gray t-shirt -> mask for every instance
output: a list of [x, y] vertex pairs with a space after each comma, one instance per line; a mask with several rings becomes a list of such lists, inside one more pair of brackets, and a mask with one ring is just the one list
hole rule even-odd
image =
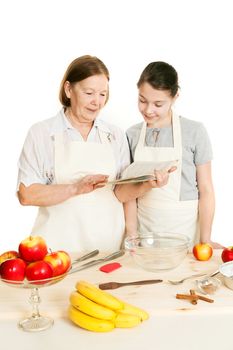
[[[182, 162], [181, 185], [180, 199], [181, 201], [198, 199], [198, 191], [196, 177], [196, 166], [210, 162], [213, 157], [211, 144], [206, 130], [202, 123], [180, 117], [181, 132], [182, 140]], [[156, 147], [173, 147], [173, 139], [172, 126], [161, 128], [147, 128], [146, 133], [145, 146]], [[131, 160], [133, 161], [136, 148], [143, 123], [140, 123], [133, 126], [126, 131], [131, 153]]]

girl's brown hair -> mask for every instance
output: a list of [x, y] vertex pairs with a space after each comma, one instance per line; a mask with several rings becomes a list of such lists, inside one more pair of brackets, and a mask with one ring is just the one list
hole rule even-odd
[[141, 75], [137, 84], [138, 89], [142, 84], [146, 82], [151, 85], [154, 89], [161, 90], [167, 90], [169, 91], [171, 96], [173, 97], [176, 95], [179, 88], [178, 81], [178, 75], [174, 67], [165, 62], [159, 61], [155, 62], [152, 62], [146, 66]]

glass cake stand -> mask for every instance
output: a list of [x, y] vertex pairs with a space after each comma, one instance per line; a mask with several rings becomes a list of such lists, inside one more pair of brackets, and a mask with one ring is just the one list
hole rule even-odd
[[18, 324], [19, 328], [25, 331], [31, 332], [35, 332], [45, 330], [53, 326], [54, 322], [53, 318], [42, 316], [39, 311], [39, 306], [41, 299], [39, 293], [39, 289], [43, 287], [49, 286], [55, 284], [59, 282], [65, 278], [69, 272], [67, 271], [65, 274], [51, 278], [42, 280], [32, 281], [25, 280], [21, 281], [12, 281], [0, 278], [1, 281], [9, 286], [19, 288], [30, 289], [30, 294], [29, 301], [32, 306], [32, 311], [31, 316], [28, 317], [19, 321]]

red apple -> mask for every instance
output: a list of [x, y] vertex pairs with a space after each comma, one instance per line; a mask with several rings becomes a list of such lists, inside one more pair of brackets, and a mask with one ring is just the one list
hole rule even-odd
[[1, 264], [0, 269], [1, 278], [4, 279], [14, 281], [20, 281], [24, 280], [25, 276], [25, 273], [26, 265], [25, 261], [19, 258], [14, 258], [5, 261]]
[[210, 259], [213, 253], [213, 248], [207, 243], [198, 243], [200, 244], [196, 244], [193, 248], [193, 254], [197, 260], [204, 261], [206, 261]]
[[11, 251], [7, 251], [1, 254], [0, 257], [0, 265], [5, 261], [11, 259], [19, 257], [19, 253], [17, 251], [13, 251], [13, 250]]
[[40, 261], [32, 262], [26, 266], [25, 274], [27, 279], [27, 280], [32, 281], [42, 280], [51, 278], [52, 276], [53, 278], [53, 271], [50, 265], [46, 262], [42, 260], [38, 260]]
[[47, 250], [47, 246], [45, 241], [42, 237], [38, 236], [30, 236], [25, 239], [19, 244], [19, 249], [20, 257], [25, 260], [25, 261], [30, 262], [41, 260], [44, 258], [48, 251]]
[[64, 251], [55, 251], [57, 252], [53, 252], [45, 256], [45, 257], [43, 260], [50, 264], [53, 270], [53, 276], [56, 276], [64, 274], [70, 267], [71, 265], [71, 259], [68, 253]]
[[223, 262], [225, 262], [232, 261], [233, 259], [233, 246], [229, 246], [231, 247], [227, 247], [223, 249], [221, 256]]

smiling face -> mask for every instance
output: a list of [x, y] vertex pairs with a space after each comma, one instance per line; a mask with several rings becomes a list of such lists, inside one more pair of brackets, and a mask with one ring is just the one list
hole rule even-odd
[[70, 100], [70, 107], [68, 107], [68, 112], [71, 117], [75, 117], [78, 122], [93, 122], [97, 117], [100, 111], [104, 106], [107, 100], [108, 90], [108, 81], [107, 77], [103, 73], [98, 75], [94, 75], [87, 78], [76, 83], [71, 84], [70, 82], [66, 81], [64, 87], [66, 95]]
[[143, 117], [148, 127], [160, 127], [171, 124], [171, 117], [172, 113], [171, 108], [177, 97], [178, 96], [172, 97], [169, 90], [160, 90], [153, 88], [149, 83], [145, 82], [140, 85], [139, 89], [138, 106], [139, 110]]

